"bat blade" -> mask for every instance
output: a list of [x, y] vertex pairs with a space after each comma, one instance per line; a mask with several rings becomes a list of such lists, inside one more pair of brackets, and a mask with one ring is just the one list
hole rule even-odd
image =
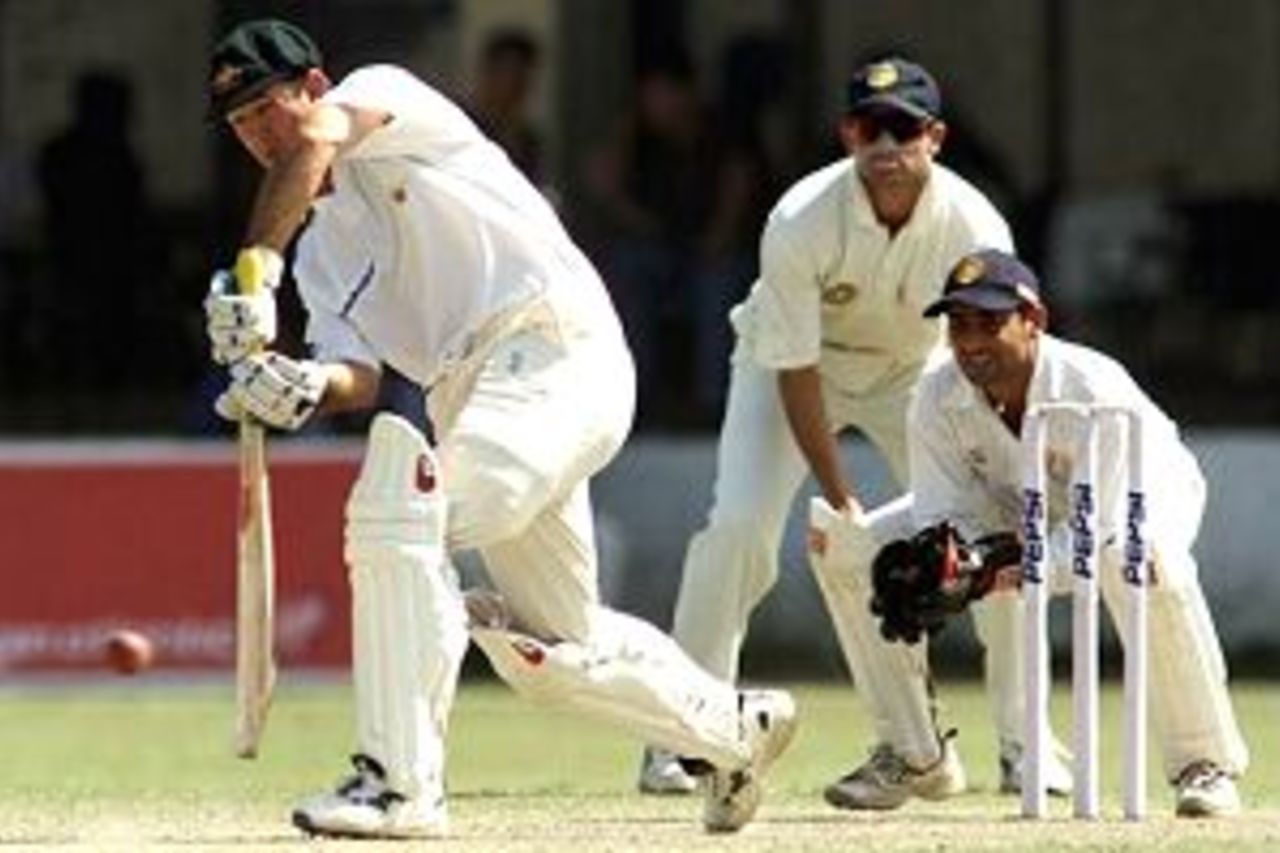
[[276, 677], [274, 650], [274, 603], [275, 579], [269, 482], [263, 427], [246, 419], [240, 423], [239, 444], [240, 489], [238, 529], [236, 628], [236, 707], [234, 745], [235, 754], [243, 759], [256, 757], [270, 706]]

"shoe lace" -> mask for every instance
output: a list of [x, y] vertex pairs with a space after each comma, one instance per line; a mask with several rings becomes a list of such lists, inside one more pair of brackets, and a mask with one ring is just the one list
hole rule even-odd
[[845, 776], [842, 781], [854, 780], [871, 777], [893, 785], [902, 784], [911, 778], [927, 775], [942, 765], [947, 759], [948, 742], [957, 736], [958, 731], [953, 728], [938, 734], [939, 746], [939, 757], [933, 762], [921, 768], [912, 767], [890, 744], [881, 742], [872, 748], [868, 761]]
[[1199, 760], [1187, 765], [1178, 775], [1174, 784], [1180, 789], [1206, 789], [1211, 787], [1221, 779], [1227, 777], [1227, 773], [1210, 760]]
[[385, 770], [377, 760], [363, 753], [359, 753], [351, 756], [351, 762], [356, 772], [340, 782], [337, 788], [337, 794], [350, 802], [363, 805], [371, 805], [385, 812], [394, 803], [405, 800], [404, 796], [387, 787]]
[[865, 779], [869, 781], [879, 780], [892, 784], [900, 784], [912, 771], [903, 758], [888, 743], [879, 743], [872, 748], [867, 761], [844, 776], [841, 781], [855, 781]]

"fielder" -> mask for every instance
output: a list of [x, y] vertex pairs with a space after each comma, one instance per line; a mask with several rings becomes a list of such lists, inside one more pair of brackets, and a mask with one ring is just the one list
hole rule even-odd
[[[1249, 758], [1227, 693], [1225, 664], [1191, 551], [1204, 509], [1205, 485], [1194, 457], [1181, 442], [1176, 425], [1143, 392], [1120, 365], [1100, 353], [1056, 339], [1045, 332], [1048, 317], [1034, 274], [1014, 257], [998, 251], [982, 251], [962, 259], [947, 278], [942, 297], [925, 310], [927, 316], [947, 315], [951, 355], [930, 368], [921, 380], [907, 419], [915, 526], [922, 530], [946, 519], [968, 540], [1018, 529], [1021, 516], [1021, 426], [1028, 407], [1049, 402], [1119, 405], [1136, 409], [1140, 414], [1145, 471], [1158, 473], [1159, 485], [1149, 490], [1148, 523], [1154, 581], [1150, 591], [1150, 709], [1163, 754], [1165, 775], [1176, 788], [1176, 814], [1184, 816], [1213, 816], [1238, 812], [1241, 803], [1233, 780], [1245, 770]], [[1101, 550], [1098, 573], [1102, 595], [1123, 642], [1128, 642], [1123, 577], [1126, 477], [1118, 420], [1101, 427], [1097, 488]], [[1067, 496], [1080, 435], [1061, 418], [1049, 426], [1046, 453], [1050, 559], [1067, 578], [1070, 571]]]
[[[751, 819], [760, 801], [762, 774], [790, 740], [795, 706], [785, 691], [740, 692], [696, 666], [671, 639], [646, 623], [600, 606], [588, 480], [621, 446], [632, 418], [635, 377], [620, 327], [597, 273], [570, 239], [543, 197], [453, 103], [405, 71], [385, 64], [360, 68], [333, 86], [309, 37], [290, 24], [263, 19], [236, 27], [213, 51], [210, 81], [212, 106], [265, 171], [247, 228], [245, 247], [267, 260], [267, 281], [279, 283], [283, 250], [299, 230], [294, 267], [315, 360], [255, 351], [275, 337], [271, 297], [239, 296], [234, 273], [217, 274], [206, 307], [215, 359], [230, 366], [231, 382], [218, 411], [292, 431], [317, 414], [370, 406], [385, 362], [430, 391], [429, 410], [439, 443], [435, 449], [407, 421], [385, 414], [374, 419], [365, 460], [346, 507], [345, 553], [352, 592], [356, 741], [355, 772], [333, 791], [302, 801], [291, 817], [302, 831], [327, 836], [400, 837], [440, 835], [446, 830], [444, 735], [468, 635], [516, 690], [538, 700], [606, 720], [690, 758], [705, 771], [705, 828], [733, 832]], [[461, 594], [447, 558], [454, 548], [480, 552], [496, 591]]]
[[[869, 761], [825, 790], [828, 801], [844, 808], [894, 809], [913, 796], [943, 798], [965, 788], [963, 767], [935, 721], [925, 650], [886, 643], [868, 611], [870, 561], [882, 544], [911, 532], [909, 497], [867, 514], [842, 469], [836, 434], [855, 426], [880, 450], [900, 485], [907, 480], [905, 414], [910, 392], [930, 356], [942, 346], [940, 323], [922, 315], [955, 260], [977, 246], [1013, 247], [1009, 226], [984, 195], [935, 160], [946, 136], [938, 87], [925, 68], [894, 57], [862, 67], [852, 75], [840, 135], [848, 156], [802, 179], [783, 196], [770, 215], [761, 241], [761, 277], [731, 318], [737, 337], [709, 522], [689, 544], [674, 619], [674, 636], [694, 658], [719, 677], [734, 680], [750, 614], [776, 580], [778, 552], [789, 508], [806, 473], [811, 473], [823, 493], [812, 510], [818, 548], [811, 561], [860, 696], [869, 708], [878, 740]], [[1000, 748], [1002, 789], [1019, 790], [1023, 697], [1019, 648], [1020, 601], [1015, 595], [994, 596], [974, 608], [975, 622], [987, 651], [986, 672]], [[648, 792], [685, 792], [694, 786], [671, 756], [650, 749], [642, 766], [639, 787]], [[1058, 761], [1052, 769], [1053, 788], [1061, 794], [1072, 787], [1068, 770]]]

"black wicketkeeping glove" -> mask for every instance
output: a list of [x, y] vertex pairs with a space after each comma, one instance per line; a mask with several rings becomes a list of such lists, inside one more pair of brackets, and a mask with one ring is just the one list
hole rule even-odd
[[912, 645], [926, 635], [933, 635], [943, 627], [950, 616], [965, 610], [970, 602], [984, 596], [994, 586], [997, 570], [1021, 561], [1021, 547], [1014, 533], [1001, 533], [981, 538], [971, 545], [966, 543], [950, 523], [945, 521], [921, 531], [909, 539], [890, 542], [879, 552], [872, 565], [873, 596], [870, 605], [872, 613], [880, 618], [882, 636], [889, 641], [901, 640]]

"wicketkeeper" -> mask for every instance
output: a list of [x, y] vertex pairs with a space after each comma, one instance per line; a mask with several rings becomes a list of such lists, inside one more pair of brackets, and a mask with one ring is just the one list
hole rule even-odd
[[[570, 239], [545, 199], [453, 103], [404, 70], [387, 65], [361, 67], [334, 85], [322, 70], [319, 52], [305, 33], [281, 21], [259, 20], [238, 26], [214, 49], [210, 80], [212, 107], [265, 170], [245, 236], [245, 248], [266, 258], [272, 284], [280, 280], [283, 250], [299, 230], [293, 271], [308, 317], [306, 336], [315, 358], [297, 359], [269, 350], [276, 322], [270, 296], [240, 296], [234, 274], [217, 275], [206, 305], [215, 359], [230, 366], [231, 381], [218, 410], [293, 431], [317, 414], [370, 406], [385, 362], [429, 391], [429, 411], [439, 444], [434, 448], [405, 420], [382, 414], [373, 421], [365, 461], [347, 504], [345, 538], [352, 597], [356, 738], [355, 772], [334, 790], [298, 804], [292, 821], [306, 832], [331, 836], [392, 837], [435, 835], [445, 832], [445, 732], [463, 654], [470, 636], [514, 689], [540, 701], [604, 719], [690, 759], [705, 772], [707, 830], [733, 832], [751, 819], [761, 798], [761, 776], [792, 736], [795, 706], [785, 691], [740, 691], [700, 669], [662, 631], [599, 604], [588, 478], [610, 460], [627, 435], [634, 404], [634, 373], [618, 320], [596, 271]], [[447, 557], [454, 548], [480, 552], [495, 590], [461, 594]]]
[[[876, 605], [886, 635], [909, 642], [939, 628], [949, 614], [1016, 578], [1019, 549], [1015, 534], [1021, 517], [1022, 451], [1020, 436], [1028, 407], [1048, 403], [1122, 406], [1140, 413], [1144, 470], [1150, 473], [1147, 534], [1151, 544], [1153, 583], [1149, 590], [1150, 709], [1163, 754], [1165, 775], [1176, 790], [1176, 813], [1187, 817], [1236, 813], [1241, 806], [1233, 779], [1244, 772], [1249, 758], [1227, 694], [1225, 663], [1199, 581], [1192, 549], [1204, 508], [1205, 484], [1193, 455], [1181, 441], [1175, 423], [1148, 398], [1121, 365], [1100, 353], [1046, 334], [1047, 314], [1034, 273], [1011, 255], [991, 249], [964, 257], [949, 274], [942, 297], [926, 309], [926, 315], [947, 315], [950, 355], [924, 373], [909, 413], [910, 463], [914, 524], [923, 534], [882, 551], [876, 561]], [[1100, 426], [1097, 539], [1101, 544], [1098, 572], [1102, 595], [1123, 642], [1129, 642], [1123, 573], [1125, 533], [1126, 457], [1118, 419]], [[1046, 450], [1050, 560], [1066, 583], [1070, 575], [1068, 491], [1084, 435], [1064, 418], [1050, 422]]]

